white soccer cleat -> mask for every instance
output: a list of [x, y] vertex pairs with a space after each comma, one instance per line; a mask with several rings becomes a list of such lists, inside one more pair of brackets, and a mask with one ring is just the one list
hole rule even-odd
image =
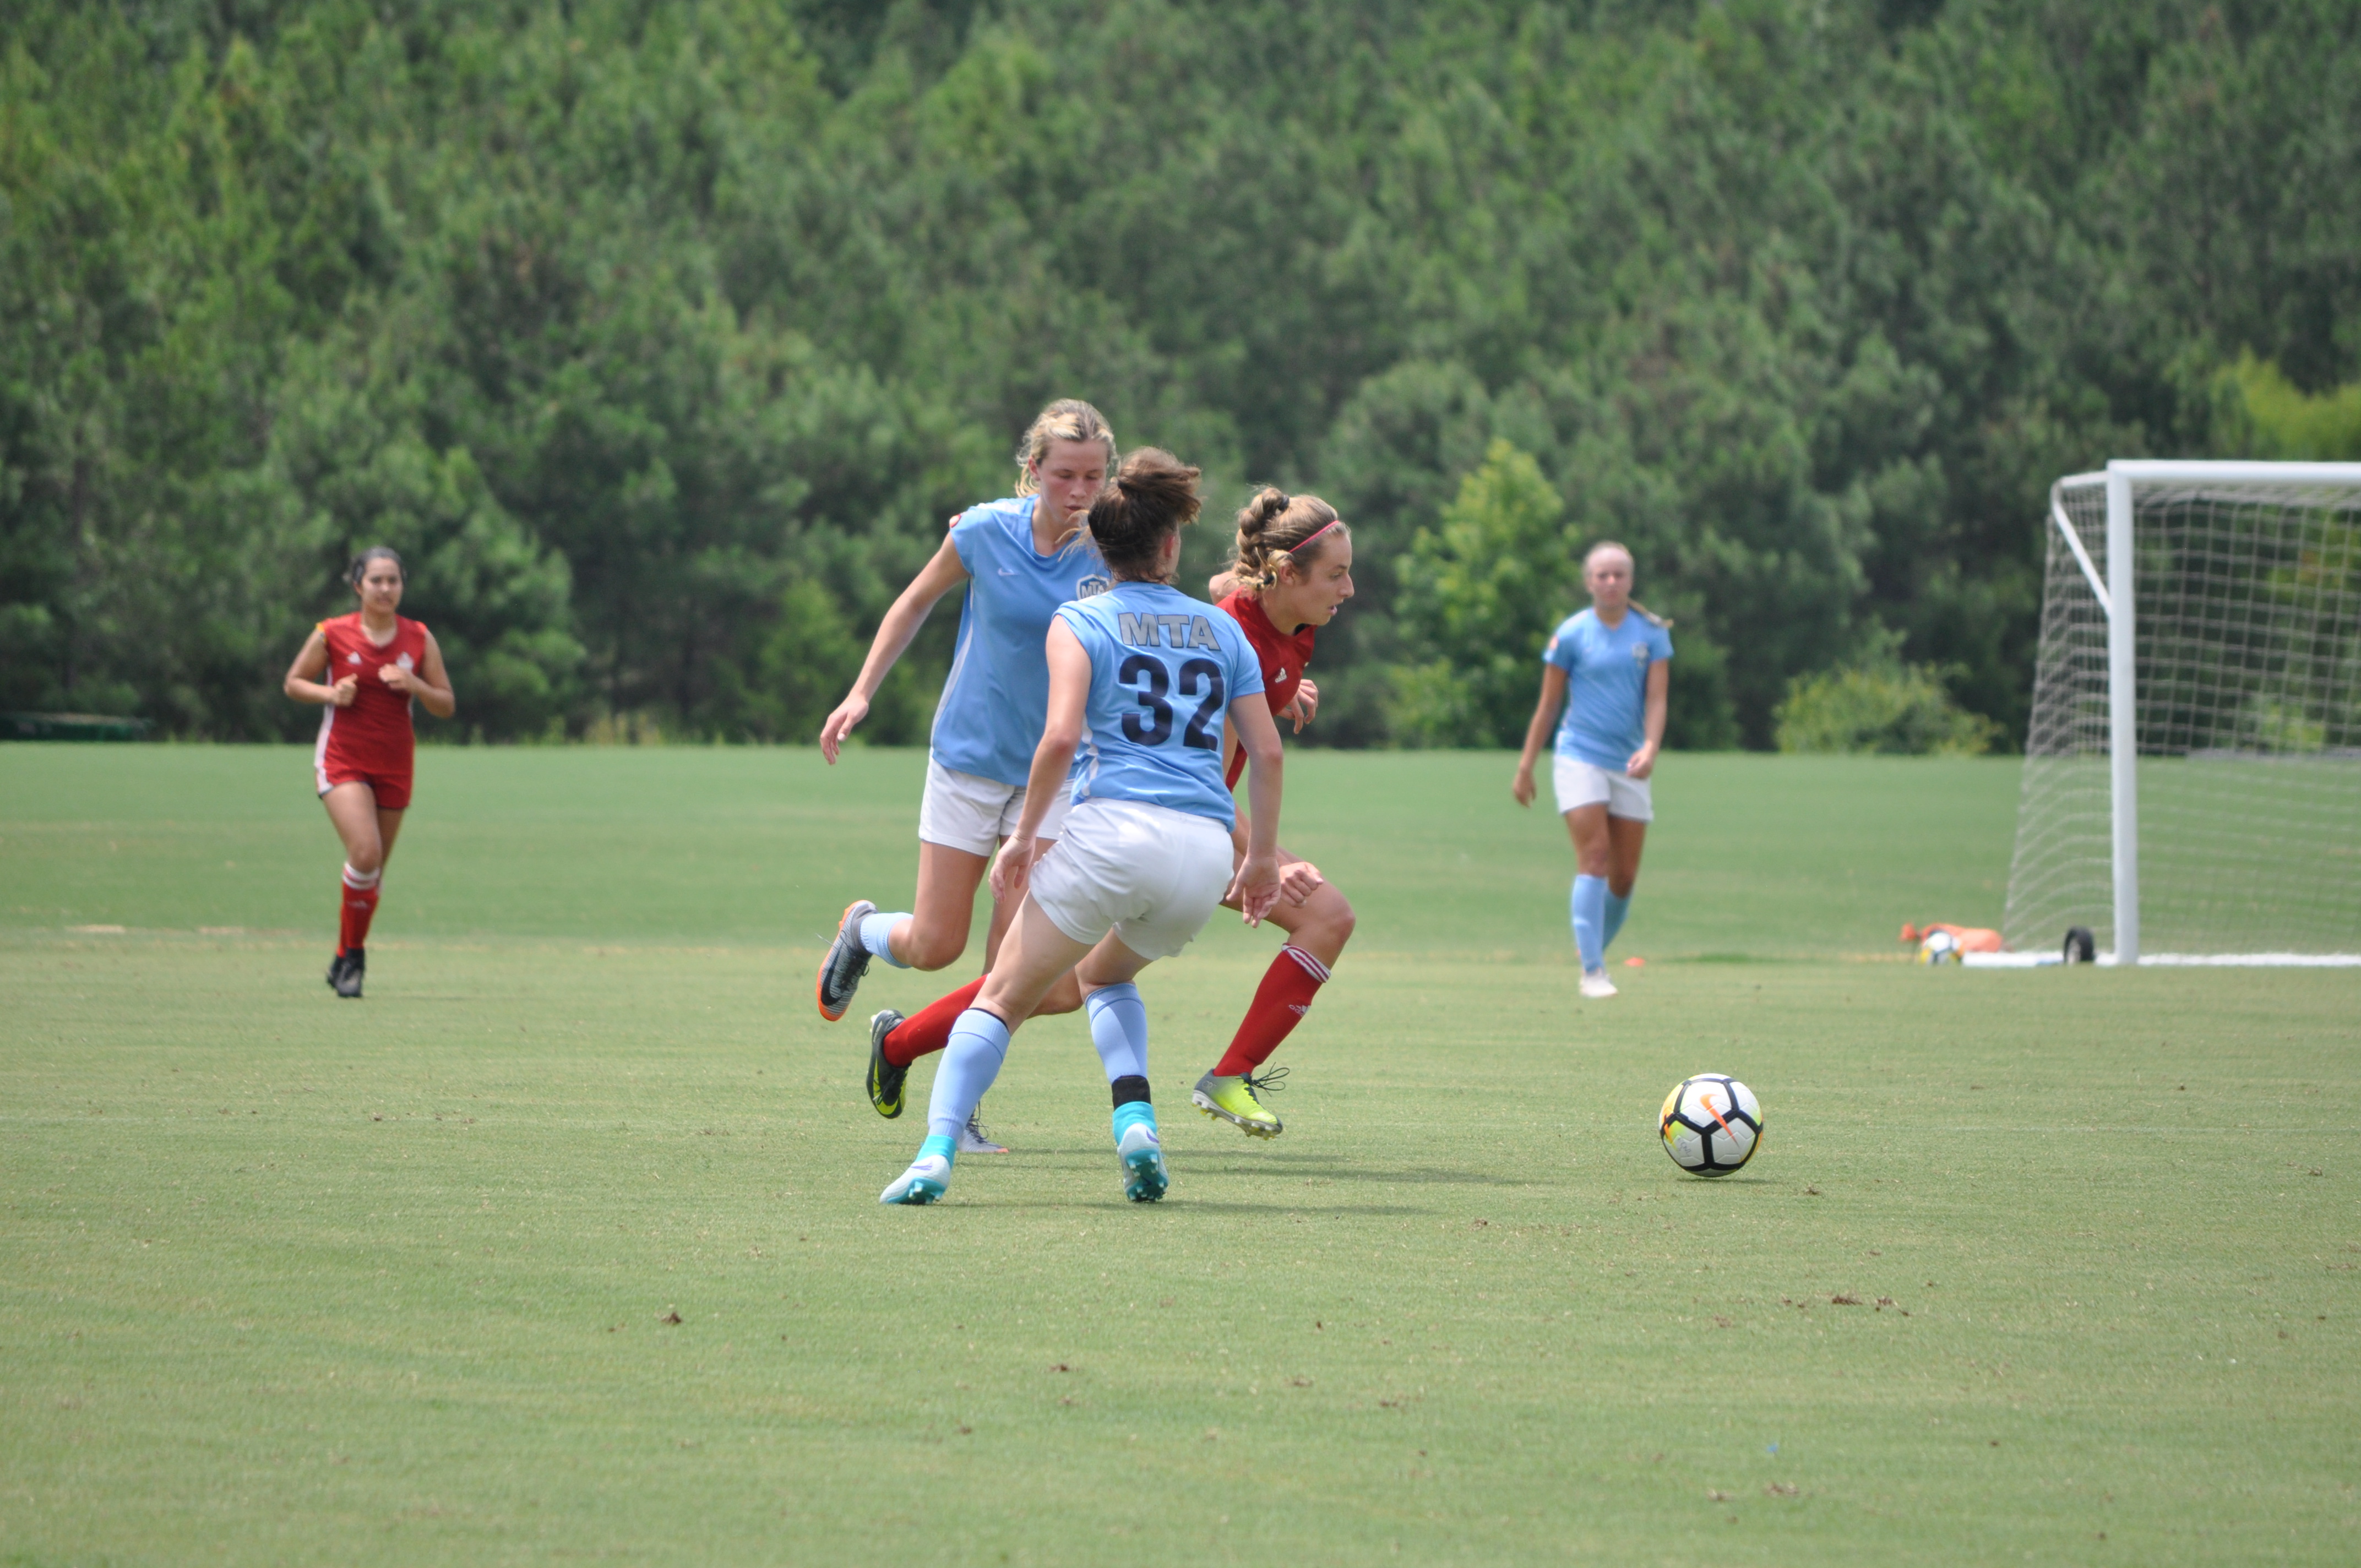
[[1587, 999], [1604, 999], [1617, 996], [1618, 991], [1604, 970], [1586, 971], [1580, 980], [1580, 994]]
[[934, 1203], [945, 1194], [951, 1173], [951, 1162], [939, 1154], [920, 1157], [880, 1194], [881, 1204], [923, 1205]]

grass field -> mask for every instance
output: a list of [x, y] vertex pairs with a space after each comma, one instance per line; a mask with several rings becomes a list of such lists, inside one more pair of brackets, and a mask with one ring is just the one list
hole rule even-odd
[[[1153, 1209], [1121, 1201], [1098, 1066], [1076, 1019], [1027, 1029], [986, 1111], [1015, 1155], [963, 1161], [950, 1202], [917, 1212], [875, 1205], [919, 1135], [866, 1109], [859, 1014], [933, 996], [938, 978], [876, 971], [846, 1025], [813, 1015], [809, 970], [845, 899], [907, 895], [919, 756], [743, 751], [428, 750], [358, 1004], [324, 989], [337, 855], [294, 750], [14, 747], [0, 762], [0, 1564], [609, 1561], [659, 1563], [2351, 1563], [2361, 1518], [2361, 1181], [2342, 1112], [2361, 1030], [2361, 981], [2349, 972], [1928, 971], [1890, 960], [1902, 920], [1997, 921], [2016, 788], [2010, 762], [1677, 757], [1667, 762], [1619, 1000], [1579, 1003], [1563, 924], [1570, 858], [1552, 820], [1513, 808], [1499, 756], [1296, 754], [1292, 845], [1318, 859], [1363, 911], [1356, 946], [1290, 1047], [1286, 1137], [1264, 1147], [1185, 1112], [1187, 1086], [1225, 1038], [1273, 941], [1226, 924], [1146, 981], [1175, 1190]], [[1652, 1114], [1674, 1080], [1731, 1071], [1761, 1091], [1770, 1134], [1753, 1168], [1719, 1184], [1681, 1178], [1653, 1143]]]

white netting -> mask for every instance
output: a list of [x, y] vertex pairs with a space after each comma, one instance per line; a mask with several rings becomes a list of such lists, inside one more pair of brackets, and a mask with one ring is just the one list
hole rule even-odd
[[[2361, 487], [2173, 482], [2135, 484], [2140, 943], [2144, 955], [2361, 952]], [[2050, 525], [2037, 671], [2004, 934], [2018, 950], [2055, 950], [2070, 926], [2091, 927], [2103, 950], [2114, 948], [2106, 618], [2064, 535]], [[2106, 580], [2105, 485], [2096, 477], [2061, 488], [2059, 499], [2103, 582]]]

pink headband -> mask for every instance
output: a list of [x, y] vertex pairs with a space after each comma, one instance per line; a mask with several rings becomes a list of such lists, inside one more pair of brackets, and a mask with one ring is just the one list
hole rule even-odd
[[1287, 554], [1293, 556], [1311, 547], [1329, 532], [1343, 526], [1341, 518], [1331, 521], [1295, 546], [1290, 548]]

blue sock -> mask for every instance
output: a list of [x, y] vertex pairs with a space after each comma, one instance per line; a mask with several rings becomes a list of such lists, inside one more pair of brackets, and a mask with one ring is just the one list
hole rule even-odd
[[1086, 1002], [1093, 1041], [1100, 1055], [1110, 1084], [1126, 1076], [1147, 1077], [1148, 1015], [1136, 984], [1126, 982], [1099, 988], [1092, 992]]
[[988, 1011], [972, 1007], [962, 1013], [955, 1023], [932, 1085], [928, 1122], [929, 1134], [955, 1139], [996, 1077], [1009, 1047], [1008, 1026]]
[[1152, 1103], [1143, 1100], [1130, 1102], [1115, 1109], [1112, 1117], [1112, 1130], [1115, 1140], [1119, 1146], [1126, 1130], [1132, 1125], [1144, 1123], [1152, 1134], [1157, 1130], [1157, 1122]]
[[923, 1159], [932, 1156], [940, 1156], [949, 1163], [955, 1163], [957, 1140], [953, 1137], [930, 1133], [924, 1140], [917, 1158]]
[[881, 913], [863, 917], [859, 928], [859, 937], [862, 946], [873, 955], [897, 968], [907, 968], [907, 964], [893, 953], [890, 945], [890, 933], [896, 923], [910, 916], [906, 913], [885, 914]]
[[1617, 896], [1610, 892], [1607, 895], [1604, 905], [1604, 934], [1601, 945], [1602, 955], [1606, 947], [1610, 945], [1624, 924], [1630, 907], [1631, 894]]
[[1575, 939], [1585, 972], [1597, 971], [1603, 967], [1605, 909], [1608, 887], [1603, 877], [1580, 874], [1574, 881], [1571, 897], [1571, 916]]

